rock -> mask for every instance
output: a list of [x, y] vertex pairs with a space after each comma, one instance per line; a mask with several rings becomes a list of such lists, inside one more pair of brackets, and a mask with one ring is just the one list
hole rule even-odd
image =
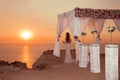
[[13, 65], [10, 65], [6, 66], [0, 66], [0, 73], [4, 73], [11, 72], [20, 72], [22, 70], [20, 68], [12, 66]]
[[[61, 52], [60, 57], [57, 57], [53, 55], [53, 50], [46, 50], [48, 51], [44, 51], [43, 53], [38, 59], [32, 66], [33, 69], [41, 69], [50, 68], [54, 66], [59, 65], [63, 63], [64, 63], [65, 54], [65, 50], [61, 50]], [[71, 50], [71, 55], [74, 60], [75, 58], [75, 50]]]
[[0, 66], [8, 66], [9, 64], [9, 62], [3, 60], [1, 61], [0, 62]]
[[21, 69], [27, 69], [27, 67], [26, 63], [23, 63], [19, 61], [14, 61], [16, 62], [13, 62], [9, 65], [14, 65], [12, 66], [17, 67]]

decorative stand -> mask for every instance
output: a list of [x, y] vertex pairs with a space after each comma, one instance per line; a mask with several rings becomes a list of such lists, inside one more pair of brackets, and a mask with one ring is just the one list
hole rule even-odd
[[114, 45], [110, 44], [112, 45], [105, 45], [105, 77], [106, 79], [104, 80], [118, 80], [118, 75], [119, 77], [118, 73], [119, 75], [118, 66], [118, 45]]
[[79, 63], [79, 67], [86, 68], [87, 68], [88, 58], [87, 60], [88, 56], [88, 46], [84, 44], [81, 44], [80, 47], [80, 52]]
[[94, 44], [90, 45], [90, 68], [91, 72], [96, 73], [100, 73], [100, 45], [98, 44]]

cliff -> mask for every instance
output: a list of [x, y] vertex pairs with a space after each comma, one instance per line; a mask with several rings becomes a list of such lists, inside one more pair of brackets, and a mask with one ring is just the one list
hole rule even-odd
[[[53, 50], [46, 50], [48, 51], [44, 51], [43, 53], [33, 65], [32, 68], [35, 69], [41, 69], [50, 68], [61, 64], [64, 63], [65, 51], [66, 50], [61, 50], [60, 57], [57, 57], [53, 55]], [[71, 54], [73, 59], [75, 59], [75, 50], [71, 50]]]

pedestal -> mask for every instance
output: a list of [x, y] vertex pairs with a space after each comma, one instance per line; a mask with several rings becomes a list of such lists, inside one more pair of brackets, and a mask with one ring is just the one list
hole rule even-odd
[[94, 44], [90, 45], [90, 68], [91, 72], [96, 73], [100, 73], [100, 45], [98, 44]]
[[118, 75], [119, 77], [118, 73], [119, 75], [118, 66], [118, 45], [105, 45], [105, 77], [106, 79], [104, 80], [118, 80]]
[[80, 52], [79, 63], [79, 67], [86, 68], [87, 68], [88, 58], [87, 60], [88, 54], [88, 46], [84, 44], [80, 45]]

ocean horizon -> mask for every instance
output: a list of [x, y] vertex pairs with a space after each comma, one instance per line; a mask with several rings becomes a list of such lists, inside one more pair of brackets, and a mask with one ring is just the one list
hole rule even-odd
[[[27, 63], [27, 67], [32, 68], [32, 64], [40, 57], [43, 52], [49, 50], [53, 50], [54, 48], [54, 44], [33, 44], [27, 45], [13, 44], [0, 44], [0, 60], [4, 60], [9, 62], [10, 63], [16, 61], [20, 61], [26, 63]], [[99, 53], [104, 54], [105, 50], [105, 46], [102, 44], [100, 48], [101, 52]], [[74, 44], [71, 44], [70, 49], [75, 49], [75, 48]], [[61, 49], [65, 49], [65, 44], [62, 44], [61, 47]], [[119, 54], [120, 52], [120, 46], [119, 48]]]
[[[50, 43], [48, 44], [0, 44], [0, 60], [4, 60], [9, 62], [10, 63], [15, 61], [19, 61], [27, 63], [27, 65], [30, 69], [31, 68], [33, 63], [40, 57], [43, 52], [49, 50], [53, 50], [54, 48], [54, 44]], [[65, 45], [63, 45], [65, 44], [61, 45], [61, 49], [65, 49]], [[73, 45], [72, 47], [71, 45], [71, 49], [74, 49]]]
[[19, 61], [27, 63], [27, 65], [30, 69], [31, 68], [33, 63], [39, 58], [44, 51], [49, 50], [53, 50], [54, 44], [27, 44], [29, 45], [25, 44], [27, 45], [15, 44], [0, 44], [0, 60], [4, 60], [10, 62]]

